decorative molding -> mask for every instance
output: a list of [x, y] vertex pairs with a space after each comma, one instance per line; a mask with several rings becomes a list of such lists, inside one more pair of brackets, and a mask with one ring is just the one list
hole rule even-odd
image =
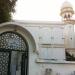
[[8, 22], [0, 24], [0, 27], [3, 26], [11, 24], [9, 25], [13, 24], [11, 25], [16, 25], [28, 27], [36, 27], [47, 26], [48, 27], [52, 25], [52, 26], [55, 25], [56, 27], [56, 25], [60, 26], [64, 26], [66, 24], [64, 22], [58, 21], [59, 22], [53, 21], [10, 21], [12, 22]]
[[59, 59], [60, 60], [57, 59], [53, 60], [49, 59], [51, 60], [47, 59], [39, 59], [39, 58], [35, 60], [36, 63], [47, 64], [75, 64], [75, 61], [69, 61], [61, 60]]
[[41, 47], [46, 48], [64, 48], [65, 47], [64, 44], [40, 44]]
[[63, 21], [67, 24], [71, 24], [74, 25], [75, 24], [75, 20], [71, 19], [67, 20], [65, 20]]
[[74, 50], [75, 52], [75, 48], [65, 48], [65, 50]]

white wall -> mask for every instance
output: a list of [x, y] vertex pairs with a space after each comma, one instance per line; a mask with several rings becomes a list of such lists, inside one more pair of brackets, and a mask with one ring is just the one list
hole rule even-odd
[[[62, 24], [58, 23], [17, 23], [19, 24], [15, 23], [19, 26], [22, 27], [27, 30], [30, 34], [29, 34], [25, 31], [21, 29], [21, 30], [20, 32], [20, 28], [17, 27], [17, 32], [21, 33], [27, 41], [29, 46], [29, 75], [45, 75], [45, 71], [47, 67], [48, 68], [52, 69], [52, 75], [69, 75], [73, 74], [73, 71], [75, 71], [75, 62], [68, 62], [64, 60], [65, 58], [65, 46], [64, 48], [65, 41], [64, 43], [65, 39], [65, 33], [67, 37], [66, 39], [68, 39], [67, 44], [69, 44], [68, 47], [74, 47], [75, 49], [74, 44], [75, 39], [74, 41], [74, 39], [73, 26], [70, 25], [72, 27], [72, 30], [69, 26], [69, 25], [67, 25], [60, 23]], [[3, 30], [5, 31], [10, 30], [14, 30], [14, 27], [13, 29], [11, 28], [6, 29], [8, 28], [5, 26], [7, 28]], [[31, 36], [28, 36], [31, 34], [34, 40], [32, 40]], [[37, 59], [41, 59], [37, 62], [36, 61]], [[3, 31], [2, 27], [1, 30], [2, 31]], [[70, 39], [72, 36], [72, 40]], [[36, 46], [36, 50], [35, 48], [34, 46]], [[36, 41], [35, 42], [35, 43], [32, 42]]]
[[74, 33], [74, 25], [69, 24], [65, 26], [65, 33], [64, 31], [65, 34], [66, 44], [68, 48], [75, 48], [75, 44], [74, 46], [75, 43], [74, 40], [75, 40], [74, 35], [75, 31]]
[[[72, 64], [70, 61], [68, 64], [66, 60], [66, 63], [62, 61], [65, 61], [65, 45], [64, 47], [60, 47], [59, 49], [59, 47], [55, 48], [52, 46], [50, 45], [53, 44], [59, 45], [63, 45], [65, 44], [64, 40], [65, 42], [65, 29], [67, 32], [68, 28], [67, 30], [68, 27], [66, 26], [62, 26], [56, 25], [58, 26], [54, 25], [48, 26], [48, 28], [45, 24], [43, 27], [43, 25], [40, 27], [34, 27], [34, 30], [33, 28], [31, 29], [34, 33], [34, 36], [36, 33], [37, 38], [35, 37], [37, 42], [39, 43], [37, 44], [39, 48], [38, 51], [39, 54], [37, 56], [36, 54], [32, 52], [30, 55], [30, 74], [33, 75], [45, 75], [45, 70], [48, 68], [52, 69], [52, 71], [51, 75], [69, 75], [74, 74], [75, 68], [75, 63]], [[73, 30], [73, 26], [70, 27], [72, 27], [67, 34], [68, 38], [72, 37], [72, 38], [71, 42], [70, 40], [68, 41], [70, 45], [67, 47], [71, 47], [74, 48], [74, 44], [73, 43], [74, 39], [73, 32], [74, 34]], [[55, 62], [57, 61], [61, 61], [61, 64], [60, 62], [58, 63], [53, 64], [49, 62], [48, 64], [48, 62], [44, 62], [44, 60], [55, 61]], [[36, 63], [36, 59], [40, 59], [39, 63]], [[41, 62], [42, 60], [42, 64]]]
[[[35, 23], [33, 27], [33, 24], [32, 27], [26, 27], [28, 31], [31, 31], [29, 32], [33, 35], [34, 39], [35, 37], [36, 45], [38, 45], [38, 48], [36, 49], [38, 53], [38, 54], [34, 52], [31, 50], [29, 56], [29, 75], [45, 75], [45, 70], [48, 68], [52, 69], [52, 71], [51, 75], [69, 75], [74, 74], [75, 68], [75, 62], [71, 63], [73, 62], [64, 62], [65, 60], [65, 38], [70, 40], [66, 41], [68, 42], [66, 43], [69, 44], [68, 47], [74, 48], [74, 37], [73, 33], [74, 34], [73, 30], [73, 26], [70, 25], [71, 27], [70, 29], [69, 25], [42, 25], [44, 24], [40, 25], [37, 25], [37, 27]], [[41, 60], [37, 63], [36, 60], [39, 59]], [[52, 61], [55, 63], [46, 62], [48, 61]], [[56, 47], [53, 46], [55, 43]], [[68, 37], [65, 37], [65, 33], [66, 35]], [[69, 39], [71, 39], [72, 36], [72, 40]], [[58, 62], [58, 63], [55, 62], [59, 61]], [[46, 61], [43, 60], [48, 60]], [[41, 62], [42, 60], [42, 64]]]

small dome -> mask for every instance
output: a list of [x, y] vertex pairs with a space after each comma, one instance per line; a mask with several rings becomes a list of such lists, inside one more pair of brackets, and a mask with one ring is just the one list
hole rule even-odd
[[69, 13], [74, 14], [74, 11], [71, 4], [70, 3], [66, 1], [66, 2], [63, 3], [61, 9], [61, 14], [60, 12], [61, 16], [63, 14]]
[[64, 2], [61, 8], [62, 9], [67, 7], [72, 8], [72, 6], [70, 2], [66, 1], [67, 2]]
[[63, 20], [70, 20], [72, 17], [74, 13], [74, 11], [71, 4], [70, 3], [66, 1], [66, 2], [63, 3], [61, 9], [60, 14]]

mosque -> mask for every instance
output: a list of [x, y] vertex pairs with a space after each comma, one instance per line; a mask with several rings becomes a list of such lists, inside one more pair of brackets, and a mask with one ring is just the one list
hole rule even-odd
[[74, 11], [71, 4], [68, 2], [64, 2], [61, 8], [60, 12], [61, 18], [62, 16], [62, 21], [60, 22], [42, 21], [27, 21], [21, 22], [17, 21], [13, 21], [0, 24], [0, 75], [75, 75], [75, 35], [74, 28], [75, 20], [71, 17], [73, 17]]

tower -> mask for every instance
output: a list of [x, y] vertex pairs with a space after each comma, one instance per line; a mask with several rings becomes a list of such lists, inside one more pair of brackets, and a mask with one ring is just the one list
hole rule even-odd
[[61, 8], [61, 10], [60, 14], [63, 20], [65, 21], [66, 19], [66, 21], [70, 20], [74, 13], [74, 11], [71, 4], [70, 3], [66, 1], [67, 2], [64, 2]]
[[[65, 49], [66, 53], [70, 54], [71, 55], [75, 55], [74, 49], [75, 51], [75, 45], [74, 47], [75, 43], [75, 35], [74, 28], [75, 20], [73, 19], [72, 18], [74, 14], [74, 11], [71, 4], [70, 3], [66, 1], [66, 3], [65, 1], [62, 5], [60, 14], [62, 18], [65, 23], [64, 28], [64, 39], [65, 37], [64, 41]], [[66, 59], [70, 58], [69, 59], [71, 58], [66, 54]], [[73, 59], [72, 57], [71, 59]]]

